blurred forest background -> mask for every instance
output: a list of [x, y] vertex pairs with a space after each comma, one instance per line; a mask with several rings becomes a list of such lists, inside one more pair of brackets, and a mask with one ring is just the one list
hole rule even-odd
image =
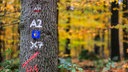
[[[61, 61], [60, 62], [64, 60], [64, 62], [65, 66], [60, 65], [59, 67], [61, 71], [62, 72], [66, 71], [67, 70], [77, 70], [75, 67], [74, 63], [78, 65], [83, 69], [87, 70], [90, 69], [90, 70], [97, 69], [97, 71], [102, 69], [103, 70], [115, 70], [115, 68], [123, 71], [118, 71], [120, 72], [126, 72], [121, 68], [128, 68], [127, 64], [128, 52], [128, 35], [127, 37], [128, 31], [128, 18], [127, 20], [128, 14], [128, 0], [98, 0], [60, 0], [58, 3], [58, 22], [59, 42], [59, 57]], [[1, 72], [13, 72], [17, 71], [18, 72], [19, 58], [19, 40], [20, 38], [19, 34], [18, 25], [20, 22], [20, 11], [21, 7], [20, 4], [20, 0], [0, 0], [0, 68]], [[68, 62], [72, 65], [71, 69], [67, 69], [70, 67], [65, 63]], [[114, 45], [113, 42], [117, 42], [116, 47], [111, 45]], [[117, 57], [112, 58], [114, 57], [117, 52]], [[116, 31], [112, 32], [113, 28]], [[113, 37], [118, 39], [113, 39]], [[115, 17], [111, 16], [115, 15]]]

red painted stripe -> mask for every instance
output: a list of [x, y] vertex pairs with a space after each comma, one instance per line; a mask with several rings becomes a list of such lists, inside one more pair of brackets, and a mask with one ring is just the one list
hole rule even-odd
[[34, 10], [34, 12], [41, 12], [41, 10]]
[[36, 57], [38, 57], [36, 56], [40, 53], [38, 52], [37, 52], [33, 54], [27, 61], [22, 64], [23, 69], [30, 61]]
[[37, 63], [34, 67], [34, 70], [37, 72], [38, 72], [38, 70]]

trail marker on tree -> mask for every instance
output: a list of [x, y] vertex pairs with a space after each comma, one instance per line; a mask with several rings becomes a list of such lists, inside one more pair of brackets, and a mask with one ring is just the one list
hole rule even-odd
[[[47, 1], [41, 0], [21, 0], [22, 9], [21, 14], [21, 22], [19, 26], [20, 28], [20, 63], [20, 72], [57, 72], [58, 70], [58, 39], [57, 34], [58, 36], [57, 18], [57, 0], [52, 0]], [[45, 12], [42, 11], [46, 10], [45, 11]]]
[[30, 25], [30, 27], [34, 27], [41, 28], [42, 27], [41, 23], [42, 25], [42, 20], [41, 19], [37, 19], [37, 21], [35, 20], [34, 19]]
[[35, 39], [39, 39], [41, 34], [41, 31], [37, 30], [33, 30], [32, 33], [32, 38]]

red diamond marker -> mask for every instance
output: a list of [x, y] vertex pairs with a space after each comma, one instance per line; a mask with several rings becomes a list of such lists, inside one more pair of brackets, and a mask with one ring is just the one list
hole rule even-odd
[[34, 12], [41, 12], [41, 10], [34, 10]]
[[41, 7], [35, 7], [34, 10], [34, 12], [41, 12]]

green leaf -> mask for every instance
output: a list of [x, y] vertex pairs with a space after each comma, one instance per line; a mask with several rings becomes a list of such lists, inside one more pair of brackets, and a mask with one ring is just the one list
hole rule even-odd
[[112, 62], [111, 67], [115, 68], [115, 64], [113, 63]]
[[76, 72], [76, 69], [74, 67], [71, 72]]
[[64, 66], [62, 64], [58, 66], [58, 68], [62, 68]]
[[82, 72], [84, 70], [82, 68], [78, 68], [79, 71]]
[[109, 70], [110, 68], [105, 67], [102, 72], [105, 72]]
[[106, 64], [107, 69], [109, 67], [111, 66], [108, 64]]

